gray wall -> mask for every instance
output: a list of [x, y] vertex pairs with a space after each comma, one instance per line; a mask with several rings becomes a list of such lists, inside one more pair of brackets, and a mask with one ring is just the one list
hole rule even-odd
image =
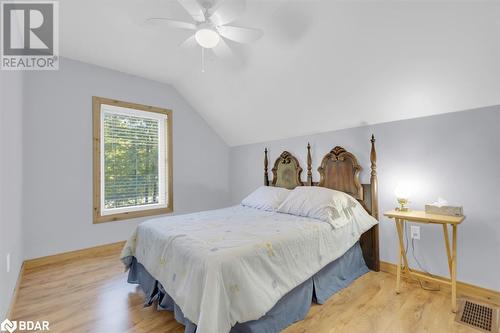
[[[318, 180], [319, 176], [316, 170], [323, 155], [336, 145], [341, 145], [355, 154], [364, 168], [362, 174], [363, 182], [369, 182], [369, 168], [370, 136], [373, 132], [377, 138], [380, 213], [392, 209], [396, 206], [394, 191], [399, 181], [412, 181], [413, 193], [410, 199], [412, 209], [422, 209], [424, 204], [435, 200], [439, 196], [446, 198], [451, 203], [463, 205], [467, 218], [458, 231], [458, 280], [500, 291], [500, 212], [497, 208], [500, 201], [500, 168], [500, 106], [485, 108], [416, 119], [393, 122], [257, 144], [232, 147], [230, 153], [230, 182], [232, 202], [236, 203], [263, 182], [263, 147], [270, 148], [270, 164], [274, 162], [282, 150], [288, 150], [301, 160], [301, 164], [305, 168], [306, 147], [308, 140], [312, 145], [314, 180]], [[421, 241], [415, 241], [416, 255], [424, 268], [434, 273], [446, 276], [448, 271], [441, 227], [433, 226], [421, 226]], [[382, 217], [380, 221], [380, 242], [381, 260], [396, 263], [398, 246], [395, 228], [391, 221]]]
[[[0, 322], [5, 317], [17, 279], [23, 259], [22, 214], [22, 171], [23, 167], [22, 154], [22, 141], [23, 75], [19, 72], [0, 71]], [[11, 257], [11, 265], [9, 274], [6, 269], [6, 257], [9, 252]]]
[[25, 258], [33, 258], [128, 239], [140, 219], [92, 225], [92, 95], [173, 109], [174, 185], [174, 214], [217, 208], [227, 205], [229, 200], [228, 179], [228, 147], [206, 123], [171, 86], [72, 60], [62, 59], [59, 71], [27, 73], [25, 82], [24, 163]]

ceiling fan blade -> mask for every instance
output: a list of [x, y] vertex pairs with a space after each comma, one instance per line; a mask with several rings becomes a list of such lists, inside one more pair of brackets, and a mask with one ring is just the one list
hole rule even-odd
[[211, 10], [212, 14], [210, 16], [210, 20], [217, 26], [223, 25], [232, 22], [242, 14], [245, 10], [246, 4], [246, 0], [220, 0], [216, 6]]
[[163, 24], [170, 27], [175, 28], [190, 30], [196, 30], [196, 25], [192, 23], [181, 21], [173, 20], [166, 18], [157, 17], [153, 17], [146, 20], [147, 23], [155, 25]]
[[203, 7], [199, 4], [197, 0], [178, 0], [178, 1], [185, 10], [192, 16], [195, 21], [199, 22], [203, 22], [206, 20]]
[[259, 39], [263, 36], [263, 31], [259, 29], [231, 26], [221, 26], [216, 28], [220, 35], [230, 40], [241, 43], [249, 43]]
[[198, 45], [195, 38], [195, 35], [192, 35], [179, 45], [182, 48], [192, 48], [197, 46]]
[[232, 57], [233, 53], [232, 51], [226, 42], [221, 38], [217, 46], [211, 49], [214, 53], [216, 56], [227, 59]]

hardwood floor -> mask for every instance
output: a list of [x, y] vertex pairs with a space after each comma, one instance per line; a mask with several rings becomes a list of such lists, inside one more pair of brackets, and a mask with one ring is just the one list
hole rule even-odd
[[[177, 323], [170, 312], [159, 312], [152, 307], [143, 308], [143, 293], [135, 286], [127, 283], [123, 267], [118, 259], [119, 251], [115, 248], [111, 251], [56, 263], [26, 267], [12, 314], [14, 320], [49, 320], [51, 332], [96, 332], [100, 333], [143, 332], [164, 332], [183, 333], [184, 327]], [[395, 277], [387, 273], [370, 272], [357, 280], [352, 285], [335, 295], [324, 305], [313, 305], [306, 319], [287, 328], [284, 332], [288, 333], [365, 332], [369, 333], [382, 332], [437, 332], [442, 333], [451, 332], [464, 333], [477, 331], [454, 322], [454, 315], [450, 310], [450, 299], [447, 293], [423, 291], [417, 284], [403, 282], [402, 294], [395, 295]]]

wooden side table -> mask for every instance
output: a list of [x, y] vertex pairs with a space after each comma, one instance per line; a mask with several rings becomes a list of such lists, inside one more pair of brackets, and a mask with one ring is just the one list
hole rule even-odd
[[[397, 270], [397, 274], [396, 293], [400, 294], [400, 283], [402, 270], [407, 272], [411, 276], [418, 278], [422, 278], [451, 285], [451, 295], [452, 311], [457, 312], [456, 278], [457, 262], [457, 227], [466, 218], [463, 216], [449, 216], [433, 214], [428, 214], [423, 211], [399, 211], [393, 210], [385, 213], [384, 216], [394, 219], [398, 235], [400, 251], [399, 252], [399, 260]], [[442, 225], [450, 275], [450, 281], [422, 273], [412, 271], [409, 267], [403, 237], [404, 224], [406, 221], [418, 223], [425, 223], [438, 224]], [[450, 250], [450, 244], [448, 232], [448, 225], [452, 226], [452, 245]]]

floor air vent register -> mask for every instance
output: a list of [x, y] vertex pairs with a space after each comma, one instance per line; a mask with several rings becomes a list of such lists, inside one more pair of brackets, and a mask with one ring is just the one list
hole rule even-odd
[[486, 304], [466, 299], [462, 299], [460, 302], [458, 311], [455, 320], [460, 323], [477, 329], [484, 332], [500, 333], [499, 328], [500, 313], [499, 309]]

